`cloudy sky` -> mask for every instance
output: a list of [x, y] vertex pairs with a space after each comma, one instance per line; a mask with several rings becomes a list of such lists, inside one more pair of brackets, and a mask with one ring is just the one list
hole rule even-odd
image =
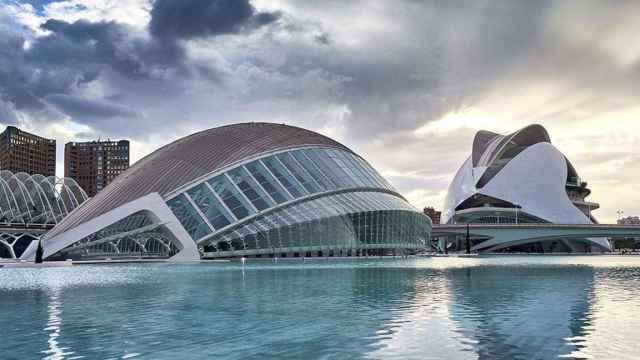
[[469, 154], [474, 133], [480, 128], [507, 134], [533, 122], [546, 126], [554, 142], [572, 161], [594, 192], [590, 199], [603, 205], [595, 214], [603, 222], [615, 221], [618, 208], [628, 215], [640, 215], [640, 40], [639, 1], [617, 1], [613, 8], [604, 1], [475, 1], [243, 0], [104, 0], [26, 1], [0, 0], [0, 124], [11, 124], [58, 140], [58, 172], [62, 172], [63, 143], [74, 140], [131, 138], [133, 161], [170, 141], [199, 130], [233, 122], [268, 121], [307, 127], [335, 138], [364, 156], [418, 207], [430, 205], [441, 207], [449, 180]]

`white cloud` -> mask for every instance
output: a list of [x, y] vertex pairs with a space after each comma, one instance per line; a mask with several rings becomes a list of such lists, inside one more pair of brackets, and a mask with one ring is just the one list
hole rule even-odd
[[133, 26], [140, 27], [146, 26], [150, 19], [149, 14], [152, 2], [151, 0], [67, 0], [53, 2], [44, 6], [43, 14], [45, 18], [51, 18], [71, 22], [83, 19], [94, 22], [103, 21], [115, 21]]

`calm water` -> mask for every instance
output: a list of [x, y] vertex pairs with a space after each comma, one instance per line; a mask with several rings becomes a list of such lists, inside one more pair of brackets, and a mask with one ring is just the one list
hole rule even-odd
[[173, 265], [164, 264], [81, 266], [41, 269], [0, 269], [0, 358], [99, 359], [114, 358], [175, 359], [360, 359], [550, 359], [560, 357], [582, 359], [640, 359], [640, 257], [497, 257], [477, 259], [438, 258], [434, 259], [249, 263], [243, 269], [240, 263]]

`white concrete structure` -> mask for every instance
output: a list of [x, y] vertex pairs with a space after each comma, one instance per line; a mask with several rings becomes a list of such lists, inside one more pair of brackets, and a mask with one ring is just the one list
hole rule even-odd
[[[459, 170], [449, 188], [444, 207], [442, 223], [454, 224], [477, 223], [544, 223], [567, 224], [592, 224], [597, 222], [591, 213], [600, 205], [584, 200], [590, 193], [586, 183], [581, 181], [570, 162], [551, 142], [547, 132], [541, 125], [532, 125], [506, 136], [484, 131], [478, 132], [474, 140], [472, 153]], [[610, 250], [610, 245], [604, 237], [578, 240], [559, 240], [562, 251], [588, 251]], [[550, 239], [541, 245], [541, 249], [549, 250]], [[474, 244], [475, 248], [485, 248], [479, 244]]]

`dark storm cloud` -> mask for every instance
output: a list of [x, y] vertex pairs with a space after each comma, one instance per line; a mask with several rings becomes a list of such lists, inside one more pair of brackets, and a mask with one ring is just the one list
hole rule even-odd
[[143, 40], [130, 35], [132, 31], [127, 26], [114, 22], [91, 22], [80, 20], [72, 23], [56, 20], [48, 20], [41, 27], [50, 34], [36, 38], [25, 48], [26, 38], [18, 33], [0, 32], [0, 90], [0, 94], [5, 101], [10, 101], [19, 110], [40, 110], [44, 105], [43, 99], [51, 94], [69, 94], [80, 86], [94, 80], [107, 69], [117, 72], [130, 79], [149, 79], [161, 70], [168, 68], [178, 68], [182, 67], [183, 49], [174, 44], [166, 44], [151, 40]]
[[[115, 22], [99, 22], [95, 23], [81, 20], [72, 23], [56, 20], [49, 20], [42, 25], [43, 29], [51, 31], [50, 35], [37, 40], [30, 51], [26, 52], [27, 58], [34, 61], [51, 63], [59, 66], [74, 67], [82, 73], [82, 81], [92, 81], [104, 67], [109, 67], [127, 76], [134, 77], [148, 77], [150, 65], [146, 56], [148, 52], [153, 52], [153, 43], [142, 40], [136, 40], [129, 37], [130, 29], [123, 25]], [[158, 59], [177, 58], [181, 55], [171, 51], [169, 57], [160, 57]], [[156, 58], [153, 62], [160, 62]]]
[[223, 34], [241, 33], [246, 34], [278, 19], [278, 12], [258, 12], [247, 0], [218, 1], [159, 1], [154, 2], [148, 32], [116, 21], [95, 21], [81, 20], [70, 22], [50, 18], [40, 26], [47, 34], [37, 36], [23, 29], [0, 9], [0, 111], [7, 114], [18, 112], [47, 112], [49, 104], [79, 122], [88, 124], [97, 129], [114, 130], [112, 124], [101, 120], [114, 116], [135, 117], [139, 112], [123, 114], [124, 108], [114, 108], [108, 100], [104, 103], [97, 99], [89, 100], [76, 94], [97, 79], [115, 86], [104, 97], [120, 97], [124, 103], [132, 98], [129, 89], [136, 87], [146, 92], [134, 94], [138, 98], [152, 98], [160, 94], [170, 94], [188, 90], [186, 82], [195, 78], [217, 84], [221, 72], [214, 66], [188, 58], [183, 40], [194, 38], [204, 39]]
[[153, 5], [149, 27], [151, 34], [158, 37], [184, 39], [237, 33], [246, 29], [253, 29], [276, 21], [281, 14], [272, 12], [257, 12], [248, 0], [183, 0], [179, 1], [169, 0], [156, 0]]
[[101, 120], [118, 117], [132, 118], [141, 117], [140, 113], [126, 106], [114, 103], [104, 100], [89, 99], [76, 96], [61, 94], [53, 94], [45, 97], [46, 101], [52, 104], [65, 113], [75, 117], [82, 117], [90, 114], [92, 118], [102, 119]]

